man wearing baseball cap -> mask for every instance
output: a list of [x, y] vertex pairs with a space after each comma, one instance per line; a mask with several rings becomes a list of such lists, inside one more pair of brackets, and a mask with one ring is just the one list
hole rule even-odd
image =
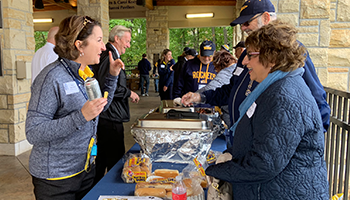
[[[246, 55], [246, 49], [238, 59], [237, 66], [230, 81], [230, 85], [226, 85], [213, 91], [207, 91], [202, 93], [201, 100], [206, 99], [206, 103], [213, 105], [224, 105], [228, 104], [230, 113], [231, 123], [233, 125], [240, 115], [238, 108], [245, 98], [245, 97], [251, 93], [258, 84], [257, 82], [250, 80], [250, 76], [247, 67], [243, 66], [242, 62]], [[253, 31], [260, 29], [262, 26], [266, 25], [271, 21], [277, 19], [274, 6], [270, 0], [248, 0], [242, 5], [239, 17], [230, 23], [231, 27], [240, 24], [241, 30], [249, 34]], [[318, 78], [312, 61], [307, 51], [307, 56], [305, 61], [303, 78], [310, 89], [319, 107], [324, 127], [324, 132], [326, 132], [329, 126], [330, 114], [330, 108], [326, 100], [326, 94]]]
[[200, 55], [195, 57], [195, 58], [186, 62], [180, 75], [178, 81], [177, 86], [174, 90], [174, 98], [175, 98], [174, 102], [179, 104], [182, 95], [188, 92], [194, 92], [201, 88], [205, 86], [212, 80], [216, 77], [216, 72], [214, 67], [211, 61], [214, 53], [216, 49], [215, 45], [211, 40], [206, 40], [201, 43], [200, 48]]

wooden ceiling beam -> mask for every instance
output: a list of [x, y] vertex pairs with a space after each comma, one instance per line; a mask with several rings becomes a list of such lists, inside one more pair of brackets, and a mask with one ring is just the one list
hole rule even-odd
[[145, 7], [149, 9], [149, 10], [153, 10], [154, 9], [153, 4], [153, 0], [145, 0]]
[[235, 6], [236, 4], [236, 0], [157, 0], [157, 6]]

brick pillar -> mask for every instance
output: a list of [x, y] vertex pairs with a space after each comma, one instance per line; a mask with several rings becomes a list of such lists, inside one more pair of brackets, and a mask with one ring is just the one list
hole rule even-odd
[[102, 26], [103, 36], [103, 40], [106, 44], [108, 42], [109, 30], [109, 1], [107, 0], [80, 0], [78, 1], [77, 2], [77, 15], [86, 15], [100, 22]]
[[3, 26], [0, 30], [1, 41], [2, 75], [0, 79], [0, 155], [17, 155], [30, 149], [31, 149], [31, 145], [27, 142], [25, 134], [25, 124], [27, 107], [30, 97], [31, 76], [24, 79], [17, 79], [16, 61], [25, 61], [30, 63], [34, 52], [35, 45], [33, 23], [33, 4], [32, 0], [20, 0], [16, 1], [10, 0], [2, 0], [2, 4]]
[[164, 49], [169, 48], [169, 40], [168, 17], [168, 7], [164, 6], [156, 6], [155, 5], [154, 10], [148, 10], [146, 11], [147, 27], [147, 40], [146, 42], [148, 59], [151, 63], [153, 65], [154, 54], [161, 54], [161, 53]]

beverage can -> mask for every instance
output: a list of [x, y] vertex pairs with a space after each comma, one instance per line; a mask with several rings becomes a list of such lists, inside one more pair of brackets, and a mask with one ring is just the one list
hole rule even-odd
[[103, 97], [102, 96], [102, 95], [99, 85], [98, 81], [94, 78], [89, 78], [85, 80], [85, 87], [87, 94], [89, 100], [91, 101], [95, 99]]

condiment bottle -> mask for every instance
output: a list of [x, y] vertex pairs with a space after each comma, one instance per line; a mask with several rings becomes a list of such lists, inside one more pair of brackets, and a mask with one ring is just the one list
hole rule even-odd
[[172, 200], [186, 200], [187, 198], [187, 190], [185, 184], [184, 184], [182, 176], [177, 176], [175, 180], [176, 180], [174, 184], [172, 186]]

